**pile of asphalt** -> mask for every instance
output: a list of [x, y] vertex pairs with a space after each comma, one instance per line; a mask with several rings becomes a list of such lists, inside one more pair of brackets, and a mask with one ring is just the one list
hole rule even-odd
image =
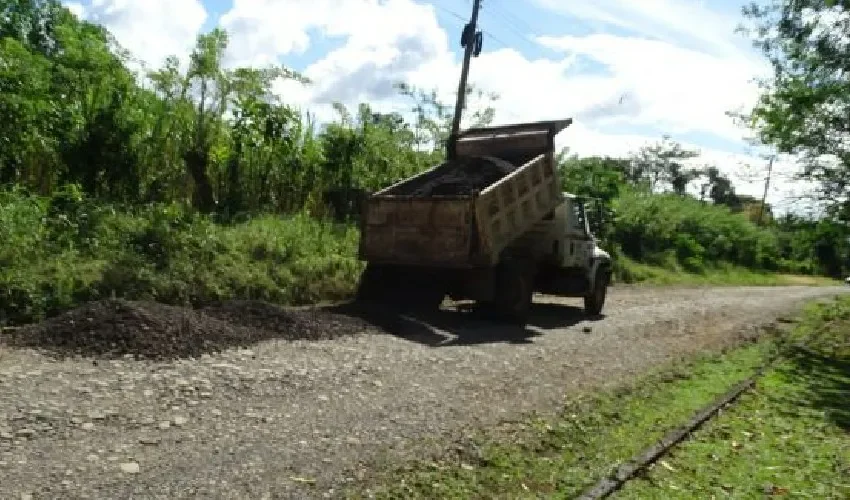
[[42, 322], [6, 332], [1, 340], [8, 345], [41, 349], [60, 357], [77, 355], [104, 358], [131, 356], [137, 359], [149, 359], [158, 360], [194, 357], [235, 347], [247, 347], [260, 341], [273, 339], [296, 340], [323, 340], [360, 333], [369, 327], [368, 323], [358, 318], [321, 309], [288, 309], [257, 301], [226, 302], [197, 310], [144, 301], [106, 300], [89, 303]]
[[398, 187], [402, 190], [395, 194], [417, 196], [417, 197], [470, 195], [483, 190], [509, 174], [516, 168], [512, 163], [493, 157], [476, 156], [453, 159], [441, 164], [436, 170], [437, 176], [429, 178], [423, 178], [420, 182], [416, 182]]

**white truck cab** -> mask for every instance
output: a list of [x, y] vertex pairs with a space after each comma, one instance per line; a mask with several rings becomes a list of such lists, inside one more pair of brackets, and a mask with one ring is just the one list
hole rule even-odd
[[612, 270], [610, 254], [598, 246], [597, 241], [590, 229], [583, 201], [574, 194], [562, 192], [563, 201], [557, 207], [536, 224], [532, 230], [518, 241], [515, 245], [534, 246], [533, 257], [539, 264], [539, 271], [535, 280], [535, 288], [544, 293], [565, 296], [579, 296], [585, 298], [585, 308], [588, 314], [597, 315], [601, 312]]

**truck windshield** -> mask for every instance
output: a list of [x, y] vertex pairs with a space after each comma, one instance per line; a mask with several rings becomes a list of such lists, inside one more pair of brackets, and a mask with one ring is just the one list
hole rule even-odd
[[575, 202], [571, 204], [572, 210], [572, 220], [573, 230], [586, 234], [588, 233], [587, 225], [587, 221], [585, 215], [584, 207], [582, 203]]

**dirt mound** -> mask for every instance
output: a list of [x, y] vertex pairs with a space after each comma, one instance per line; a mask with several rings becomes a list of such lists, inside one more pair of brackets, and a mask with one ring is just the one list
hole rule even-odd
[[405, 194], [424, 197], [446, 195], [469, 195], [482, 190], [501, 179], [517, 168], [509, 162], [493, 157], [476, 156], [459, 158], [445, 162], [435, 171], [436, 177], [428, 178], [423, 178], [422, 183], [416, 183], [405, 187]]
[[116, 300], [107, 300], [87, 304], [41, 323], [21, 328], [6, 336], [5, 343], [15, 346], [40, 348], [60, 357], [71, 355], [111, 358], [131, 355], [139, 359], [169, 359], [193, 357], [234, 347], [246, 347], [260, 341], [276, 338], [291, 340], [312, 340], [327, 339], [359, 333], [368, 327], [364, 321], [320, 310], [310, 311], [293, 311], [260, 302], [239, 302], [225, 303], [199, 310], [170, 306], [157, 303]]

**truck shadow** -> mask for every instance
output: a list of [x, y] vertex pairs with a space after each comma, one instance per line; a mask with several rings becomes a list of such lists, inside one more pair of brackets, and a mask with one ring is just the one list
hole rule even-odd
[[590, 318], [586, 316], [581, 308], [558, 304], [536, 303], [532, 305], [532, 310], [528, 323], [524, 326], [501, 323], [485, 318], [482, 313], [468, 307], [446, 308], [436, 311], [394, 311], [361, 304], [347, 304], [335, 307], [335, 312], [357, 317], [373, 325], [388, 334], [413, 342], [432, 347], [475, 345], [496, 343], [529, 344], [549, 330], [567, 328], [586, 322], [592, 322], [604, 319], [604, 315]]

